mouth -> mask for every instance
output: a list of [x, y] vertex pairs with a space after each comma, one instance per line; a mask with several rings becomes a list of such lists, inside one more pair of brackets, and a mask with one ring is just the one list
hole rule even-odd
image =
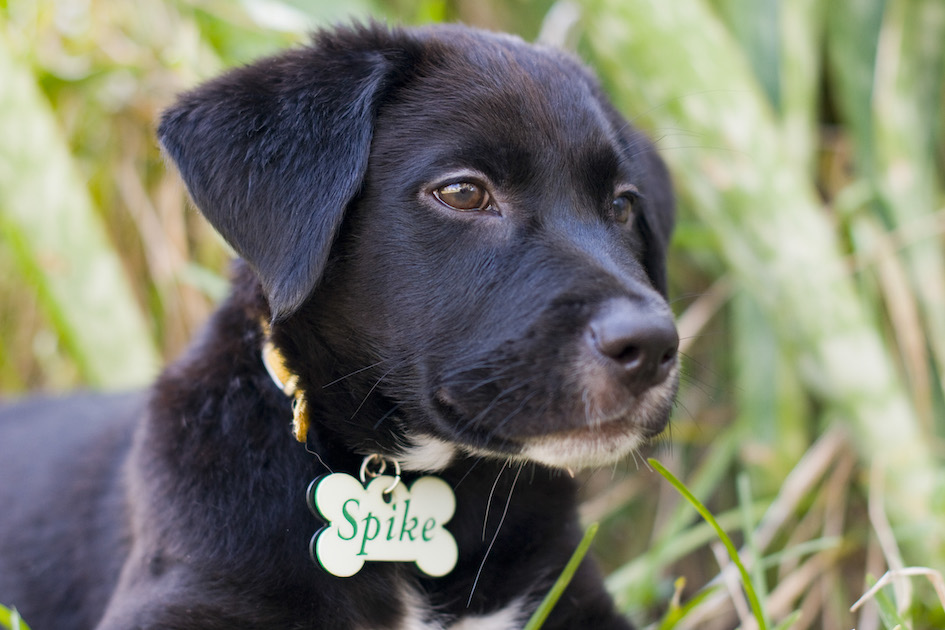
[[533, 462], [554, 468], [572, 471], [611, 465], [643, 447], [652, 438], [662, 432], [668, 421], [668, 413], [656, 415], [660, 420], [654, 421], [652, 414], [647, 422], [641, 422], [637, 414], [629, 410], [624, 413], [578, 427], [535, 435], [516, 437], [508, 436], [500, 440], [486, 439], [484, 443], [472, 444], [466, 440], [450, 440], [457, 449], [472, 455]]
[[[654, 437], [661, 433], [668, 423], [678, 383], [678, 364], [663, 381], [636, 395], [610, 387], [588, 387], [586, 383], [563, 387], [564, 392], [577, 390], [571, 395], [534, 396], [525, 387], [518, 390], [522, 399], [507, 400], [505, 405], [496, 404], [502, 397], [490, 393], [474, 405], [468, 404], [470, 398], [441, 387], [433, 397], [433, 409], [439, 434], [459, 451], [472, 455], [533, 462], [554, 468], [573, 471], [588, 468], [609, 466], [642, 448]], [[531, 399], [552, 400], [551, 404], [526, 404]], [[507, 392], [515, 388], [505, 387], [496, 390]], [[608, 383], [605, 378], [594, 381]]]
[[522, 458], [556, 468], [564, 468], [572, 471], [587, 468], [601, 467], [613, 464], [622, 459], [630, 453], [638, 450], [662, 430], [662, 423], [659, 430], [646, 430], [631, 418], [618, 418], [606, 422], [537, 437], [528, 438], [522, 441]]
[[425, 435], [410, 436], [407, 447], [396, 456], [405, 470], [435, 472], [445, 469], [460, 451], [473, 456], [481, 456], [514, 461], [531, 462], [571, 472], [614, 464], [644, 446], [652, 436], [659, 432], [643, 432], [631, 422], [612, 421], [609, 425], [589, 427], [524, 439], [518, 442], [507, 442], [506, 449], [493, 447], [472, 446]]

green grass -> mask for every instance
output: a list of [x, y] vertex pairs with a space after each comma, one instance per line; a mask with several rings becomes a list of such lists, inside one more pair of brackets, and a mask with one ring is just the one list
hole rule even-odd
[[750, 604], [754, 618], [760, 630], [766, 630], [769, 625], [766, 619], [766, 615], [758, 598], [752, 579], [742, 561], [739, 553], [732, 541], [706, 506], [693, 495], [686, 486], [661, 464], [656, 459], [650, 458], [647, 462], [661, 475], [688, 501], [713, 529], [725, 548], [731, 560], [737, 568], [741, 576], [742, 584]]
[[543, 624], [568, 585], [572, 579], [580, 564], [588, 552], [599, 527], [597, 523], [592, 523], [587, 528], [582, 538], [562, 572], [555, 582], [525, 626], [523, 630], [538, 630]]
[[[712, 528], [728, 554], [728, 559], [737, 567], [741, 580], [741, 586], [750, 603], [755, 627], [759, 629], [790, 630], [802, 617], [803, 613], [800, 609], [787, 611], [779, 622], [772, 625], [766, 600], [765, 569], [785, 561], [783, 553], [775, 557], [761, 558], [752, 544], [746, 544], [745, 549], [739, 551], [716, 517], [692, 492], [687, 486], [655, 459], [649, 458], [648, 464], [668, 482]], [[853, 613], [873, 601], [882, 626], [886, 630], [938, 627], [930, 624], [926, 611], [910, 607], [907, 600], [895, 592], [908, 585], [902, 581], [914, 577], [926, 577], [932, 586], [940, 606], [945, 606], [945, 580], [941, 572], [923, 567], [912, 567], [886, 573], [879, 582], [870, 576], [866, 579], [868, 590], [849, 607]], [[686, 623], [690, 618], [698, 615], [699, 610], [721, 587], [709, 587], [702, 590], [685, 602], [680, 601], [686, 580], [679, 578], [675, 587], [675, 594], [664, 617], [655, 629], [666, 630]], [[748, 515], [742, 531], [750, 532], [754, 527], [753, 519]], [[797, 544], [791, 551], [802, 554], [816, 552], [814, 546], [802, 551]], [[743, 553], [754, 559], [753, 566], [747, 568], [742, 558]], [[738, 494], [743, 505], [751, 501], [749, 495], [743, 491]], [[697, 619], [693, 625], [683, 627], [701, 627], [701, 619]], [[739, 477], [740, 486], [744, 486], [744, 477]], [[751, 540], [751, 533], [744, 537]]]
[[0, 604], [0, 626], [9, 630], [30, 630], [29, 626], [26, 623], [20, 616], [15, 608], [11, 610]]

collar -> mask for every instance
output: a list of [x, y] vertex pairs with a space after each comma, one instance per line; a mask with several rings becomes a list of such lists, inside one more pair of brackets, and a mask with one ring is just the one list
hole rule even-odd
[[300, 443], [306, 443], [309, 427], [309, 419], [307, 401], [304, 392], [299, 386], [299, 377], [288, 368], [284, 356], [274, 343], [271, 336], [271, 329], [267, 321], [263, 320], [261, 326], [264, 337], [261, 354], [262, 361], [269, 375], [275, 383], [286, 396], [292, 398], [293, 422], [292, 420], [293, 434]]

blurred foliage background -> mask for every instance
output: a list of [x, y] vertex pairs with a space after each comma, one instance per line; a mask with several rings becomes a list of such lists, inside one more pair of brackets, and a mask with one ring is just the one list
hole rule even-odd
[[[159, 113], [180, 91], [224, 69], [303, 40], [312, 27], [369, 15], [395, 24], [456, 20], [574, 49], [594, 68], [624, 114], [651, 134], [672, 169], [679, 194], [679, 220], [671, 262], [671, 295], [683, 339], [684, 381], [670, 432], [654, 453], [710, 507], [740, 546], [772, 628], [945, 628], [944, 592], [933, 587], [945, 566], [945, 178], [945, 4], [939, 0], [604, 0], [347, 0], [0, 0], [0, 395], [143, 385], [182, 348], [226, 290], [227, 248], [188, 204], [182, 184], [162, 159], [152, 132]], [[662, 479], [634, 462], [584, 477], [586, 518], [603, 524], [596, 548], [618, 602], [640, 625], [664, 628], [753, 628], [742, 593], [710, 530]], [[890, 568], [896, 579], [855, 613], [849, 607]], [[906, 566], [933, 578], [904, 576]]]

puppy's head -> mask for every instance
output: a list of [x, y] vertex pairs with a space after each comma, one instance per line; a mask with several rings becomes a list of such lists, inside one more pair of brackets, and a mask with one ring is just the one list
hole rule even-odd
[[[291, 363], [314, 394], [333, 381], [359, 403], [350, 420], [330, 429], [349, 436], [354, 449], [374, 440], [415, 468], [438, 468], [459, 451], [575, 468], [612, 462], [662, 430], [668, 418], [677, 383], [676, 333], [666, 301], [665, 253], [673, 222], [673, 203], [667, 172], [650, 143], [617, 114], [587, 71], [569, 56], [510, 37], [441, 26], [411, 31], [361, 27], [321, 33], [312, 45], [232, 72], [186, 95], [163, 118], [159, 134], [202, 212], [257, 272]], [[397, 411], [374, 429], [384, 409]]]

